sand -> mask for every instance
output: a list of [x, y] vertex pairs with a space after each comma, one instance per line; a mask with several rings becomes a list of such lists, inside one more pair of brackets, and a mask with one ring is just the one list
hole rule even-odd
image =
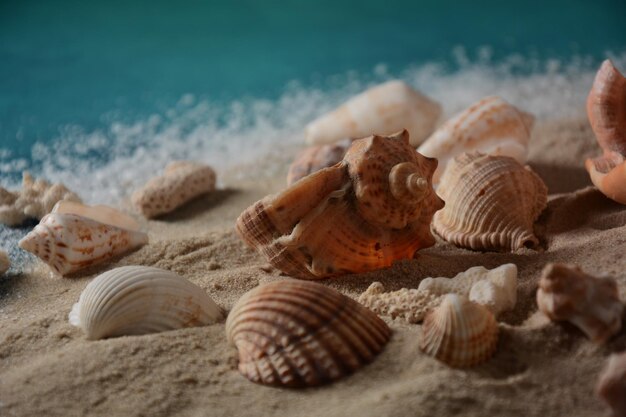
[[626, 207], [610, 201], [593, 188], [582, 166], [584, 158], [599, 153], [586, 119], [541, 121], [534, 130], [529, 163], [547, 183], [550, 193], [548, 206], [535, 226], [542, 245], [537, 251], [525, 249], [512, 253], [483, 253], [459, 249], [440, 240], [434, 247], [419, 252], [417, 259], [401, 261], [386, 270], [325, 280], [326, 284], [356, 299], [373, 281], [381, 281], [387, 289], [416, 288], [420, 280], [429, 276], [452, 276], [476, 264], [492, 268], [511, 261], [519, 267], [518, 303], [514, 311], [501, 315], [501, 337], [496, 355], [484, 364], [468, 370], [454, 370], [420, 352], [417, 343], [422, 327], [384, 318], [393, 330], [393, 338], [376, 360], [351, 376], [325, 387], [301, 390], [273, 388], [253, 384], [238, 374], [236, 352], [226, 341], [224, 323], [157, 334], [90, 341], [67, 321], [68, 312], [84, 287], [98, 273], [120, 265], [150, 265], [172, 270], [204, 288], [227, 311], [245, 291], [265, 282], [286, 278], [267, 266], [265, 261], [241, 242], [233, 230], [234, 220], [243, 209], [268, 193], [280, 190], [288, 167], [284, 163], [276, 168], [277, 174], [251, 182], [227, 179], [228, 188], [196, 201], [163, 219], [142, 222], [150, 233], [150, 244], [119, 260], [71, 278], [55, 277], [46, 265], [38, 262], [26, 273], [0, 278], [0, 416], [167, 416], [455, 416], [600, 416], [608, 412], [592, 392], [599, 372], [608, 354], [626, 348], [625, 330], [604, 346], [595, 346], [574, 326], [550, 323], [537, 310], [535, 295], [540, 271], [548, 261], [572, 262], [595, 274], [610, 274], [618, 279], [621, 297], [626, 300]]

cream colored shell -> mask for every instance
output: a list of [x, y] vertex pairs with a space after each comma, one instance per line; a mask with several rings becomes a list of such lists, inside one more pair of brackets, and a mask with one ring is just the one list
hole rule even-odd
[[82, 329], [88, 339], [92, 340], [125, 335], [137, 335], [211, 324], [221, 319], [223, 315], [221, 310], [203, 289], [174, 273], [157, 268], [142, 266], [127, 266], [114, 269], [101, 274], [89, 283], [81, 294], [79, 300], [73, 307], [69, 315], [69, 323]]

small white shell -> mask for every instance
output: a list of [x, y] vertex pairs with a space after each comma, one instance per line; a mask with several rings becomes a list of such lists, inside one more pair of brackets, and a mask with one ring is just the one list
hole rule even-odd
[[139, 335], [189, 327], [201, 326], [213, 323], [222, 318], [222, 311], [203, 289], [174, 273], [157, 268], [141, 266], [128, 266], [113, 269], [100, 275], [88, 284], [81, 294], [79, 300], [73, 307], [69, 315], [69, 323], [82, 329], [90, 340], [126, 335]]

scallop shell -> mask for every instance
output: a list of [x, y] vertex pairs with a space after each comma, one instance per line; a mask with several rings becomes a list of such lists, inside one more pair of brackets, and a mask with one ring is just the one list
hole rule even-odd
[[487, 360], [495, 353], [498, 339], [498, 326], [494, 316], [488, 309], [476, 303], [469, 301], [466, 297], [455, 294], [448, 294], [444, 298], [440, 306], [427, 315], [422, 326], [422, 336], [420, 340], [420, 348], [427, 354], [453, 367], [471, 367]]
[[600, 344], [604, 343], [621, 330], [623, 306], [619, 299], [617, 283], [615, 279], [607, 276], [601, 277], [594, 277], [583, 272], [579, 267], [562, 264], [550, 263], [543, 269], [537, 293], [537, 303], [540, 310], [552, 320], [559, 321], [567, 320], [579, 328], [594, 342]]
[[287, 178], [287, 186], [291, 185], [300, 179], [312, 173], [324, 168], [330, 167], [340, 162], [344, 156], [351, 143], [349, 139], [336, 144], [322, 145], [309, 147], [303, 150], [290, 165]]
[[10, 260], [6, 252], [0, 250], [0, 276], [4, 274], [9, 269], [11, 265]]
[[461, 247], [479, 250], [514, 250], [524, 247], [535, 247], [539, 242], [533, 232], [533, 224], [547, 204], [547, 188], [539, 176], [534, 173], [528, 166], [523, 166], [511, 157], [485, 155], [478, 153], [460, 155], [453, 160], [442, 178], [438, 193], [446, 202], [446, 207], [434, 215], [433, 224], [434, 231], [449, 242]]
[[142, 266], [127, 266], [113, 269], [98, 276], [87, 285], [69, 314], [69, 320], [72, 325], [79, 327], [85, 332], [87, 339], [93, 340], [124, 335], [138, 335], [210, 324], [220, 320], [223, 315], [221, 310], [203, 289], [174, 273], [157, 268]]
[[251, 381], [262, 384], [295, 387], [316, 386], [336, 380], [350, 374], [373, 360], [389, 340], [391, 332], [387, 325], [372, 312], [351, 299], [323, 285], [307, 281], [286, 280], [273, 282], [254, 289], [244, 295], [231, 310], [226, 323], [226, 331], [229, 342], [237, 348], [239, 355], [239, 371]]
[[305, 132], [307, 143], [316, 145], [333, 143], [346, 138], [356, 139], [375, 134], [380, 135], [388, 135], [406, 128], [410, 133], [412, 146], [416, 146], [424, 140], [433, 130], [441, 113], [441, 106], [437, 103], [412, 88], [404, 82], [397, 80], [393, 80], [371, 88], [351, 99], [335, 110], [317, 119], [306, 126]]
[[61, 275], [66, 275], [87, 267], [103, 262], [113, 257], [130, 251], [147, 243], [149, 237], [144, 233], [139, 231], [139, 227], [133, 219], [112, 208], [104, 206], [89, 206], [67, 201], [60, 201], [55, 207], [50, 214], [46, 215], [36, 227], [18, 243], [21, 248], [38, 256], [54, 270]]
[[237, 220], [237, 231], [244, 241], [264, 255], [273, 266], [290, 276], [306, 279], [315, 279], [344, 274], [369, 271], [390, 266], [393, 261], [413, 257], [417, 249], [432, 246], [435, 241], [430, 231], [430, 223], [433, 213], [442, 207], [443, 203], [430, 186], [431, 175], [437, 164], [436, 160], [425, 158], [417, 153], [409, 144], [407, 131], [389, 137], [374, 136], [354, 141], [340, 164], [323, 169], [300, 180], [280, 194], [267, 197], [245, 210]]
[[153, 218], [171, 212], [200, 195], [213, 191], [215, 187], [216, 177], [214, 170], [207, 165], [186, 161], [176, 161], [169, 164], [166, 168], [163, 176], [153, 178], [144, 187], [133, 194], [132, 201], [138, 211], [148, 218]]
[[611, 409], [613, 417], [622, 417], [626, 416], [626, 352], [619, 353], [610, 355], [598, 379], [595, 390], [598, 397], [604, 401]]

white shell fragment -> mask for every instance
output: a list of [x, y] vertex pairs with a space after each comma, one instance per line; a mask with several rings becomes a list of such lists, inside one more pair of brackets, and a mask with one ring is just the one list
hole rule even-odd
[[203, 289], [172, 272], [153, 267], [139, 266], [127, 266], [114, 269], [101, 274], [87, 285], [69, 314], [69, 322], [73, 325], [79, 327], [85, 332], [87, 339], [93, 340], [124, 335], [139, 335], [189, 327], [193, 327], [211, 324], [221, 319], [223, 315], [221, 310]]
[[215, 190], [216, 176], [215, 171], [207, 165], [188, 161], [176, 161], [169, 164], [164, 171], [164, 175], [151, 179], [144, 187], [133, 194], [132, 201], [135, 208], [147, 218], [153, 218], [173, 211], [184, 204], [201, 195]]
[[139, 226], [132, 218], [110, 207], [104, 206], [88, 206], [78, 203], [61, 201], [55, 207], [50, 214], [46, 215], [36, 227], [18, 243], [21, 248], [34, 254], [40, 258], [54, 270], [61, 275], [66, 275], [87, 267], [103, 262], [113, 257], [130, 251], [147, 243], [149, 237], [139, 230]]
[[0, 276], [2, 275], [9, 269], [11, 264], [7, 254], [6, 253], [6, 252], [0, 250]]
[[380, 135], [388, 135], [404, 129], [409, 130], [411, 145], [416, 146], [424, 140], [434, 129], [441, 112], [441, 106], [437, 103], [412, 88], [407, 84], [398, 80], [392, 80], [369, 89], [351, 99], [333, 111], [320, 117], [307, 125], [305, 131], [307, 143], [317, 145], [334, 143], [343, 139], [357, 139], [375, 134]]

